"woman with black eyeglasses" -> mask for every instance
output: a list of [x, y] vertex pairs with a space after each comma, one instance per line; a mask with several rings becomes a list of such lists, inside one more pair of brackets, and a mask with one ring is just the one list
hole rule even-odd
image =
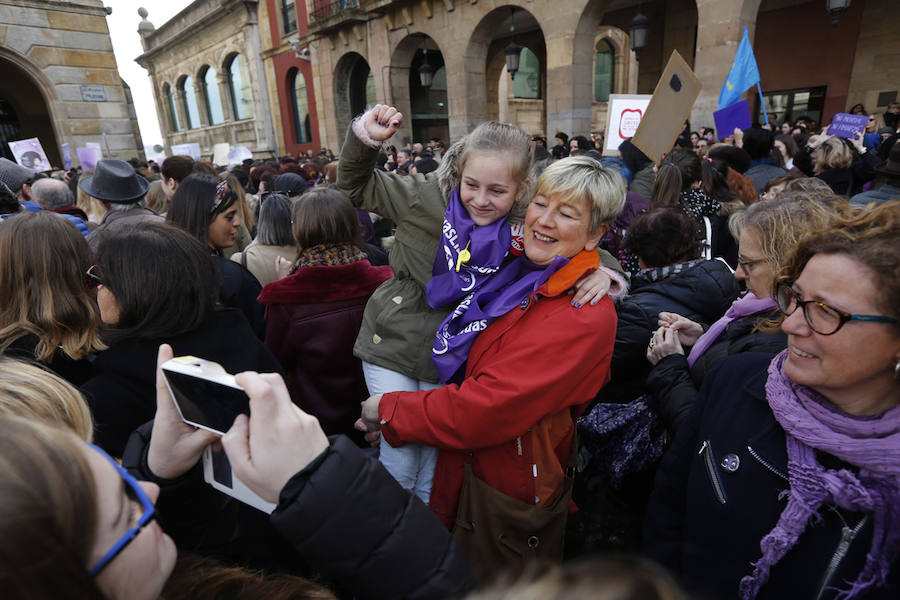
[[98, 248], [95, 264], [86, 273], [95, 289], [102, 323], [101, 338], [109, 348], [98, 354], [93, 362], [97, 374], [81, 386], [96, 423], [95, 437], [96, 443], [115, 456], [120, 456], [132, 431], [153, 418], [155, 410], [155, 355], [160, 342], [171, 343], [178, 355], [192, 355], [217, 362], [230, 373], [251, 370], [262, 372], [280, 372], [278, 361], [257, 337], [241, 313], [219, 303], [220, 276], [215, 263], [196, 239], [178, 227], [162, 223], [127, 226], [103, 239]]
[[654, 366], [646, 379], [647, 395], [670, 431], [674, 433], [696, 402], [700, 385], [711, 368], [726, 356], [746, 352], [763, 352], [773, 356], [785, 348], [786, 338], [782, 332], [760, 330], [758, 325], [778, 316], [774, 295], [774, 276], [804, 234], [830, 219], [832, 210], [827, 205], [804, 193], [793, 193], [775, 202], [763, 202], [752, 205], [745, 213], [738, 213], [740, 226], [738, 265], [733, 277], [746, 285], [747, 293], [734, 302], [723, 317], [706, 329], [701, 324], [674, 312], [659, 312], [659, 327], [653, 335], [646, 351], [647, 358]]
[[884, 599], [900, 597], [900, 303], [900, 202], [894, 201], [870, 210], [844, 208], [830, 224], [806, 237], [776, 276], [776, 299], [789, 345], [773, 359], [752, 353], [728, 358], [706, 378], [699, 405], [665, 458], [649, 508], [645, 532], [645, 552], [677, 572], [686, 588], [701, 597], [848, 599]]

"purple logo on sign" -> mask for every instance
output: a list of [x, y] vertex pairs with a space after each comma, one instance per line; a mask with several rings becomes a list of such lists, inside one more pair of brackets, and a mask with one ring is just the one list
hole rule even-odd
[[869, 119], [868, 115], [855, 115], [844, 113], [836, 113], [828, 130], [829, 135], [852, 139], [856, 137], [859, 132], [864, 131]]

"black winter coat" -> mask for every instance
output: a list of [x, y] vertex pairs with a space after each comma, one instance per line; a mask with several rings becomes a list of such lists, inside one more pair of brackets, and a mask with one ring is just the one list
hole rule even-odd
[[131, 431], [154, 417], [156, 406], [156, 359], [159, 345], [166, 342], [172, 346], [175, 356], [191, 355], [219, 363], [227, 372], [233, 374], [248, 370], [282, 373], [277, 360], [250, 328], [242, 314], [233, 308], [214, 311], [200, 327], [195, 330], [171, 338], [152, 340], [123, 340], [97, 355], [94, 366], [98, 374], [86, 382], [81, 389], [91, 409], [95, 424], [95, 442], [113, 456], [121, 456]]
[[765, 353], [772, 357], [786, 348], [787, 336], [781, 331], [769, 332], [754, 330], [758, 323], [774, 316], [770, 311], [730, 322], [719, 338], [697, 359], [692, 368], [688, 364], [686, 355], [672, 354], [661, 359], [651, 370], [646, 381], [646, 393], [653, 407], [671, 433], [675, 432], [684, 418], [697, 401], [699, 388], [708, 372], [726, 356], [747, 352], [758, 352]]
[[646, 351], [652, 334], [658, 327], [658, 316], [660, 312], [674, 312], [700, 323], [707, 325], [719, 319], [735, 300], [739, 292], [738, 284], [727, 265], [719, 260], [708, 260], [697, 264], [666, 279], [651, 283], [636, 277], [630, 294], [616, 304], [618, 323], [611, 367], [611, 383], [601, 392], [602, 402], [627, 402], [640, 395], [651, 366], [646, 357]]
[[221, 256], [214, 256], [222, 278], [222, 285], [220, 291], [220, 299], [223, 305], [229, 308], [234, 308], [242, 312], [256, 335], [261, 341], [265, 338], [266, 329], [265, 316], [265, 307], [259, 303], [257, 299], [262, 289], [260, 284], [250, 271], [239, 264]]
[[475, 587], [476, 581], [465, 556], [451, 534], [419, 499], [402, 489], [375, 459], [366, 457], [346, 436], [331, 437], [329, 448], [289, 480], [281, 492], [277, 509], [269, 516], [214, 490], [204, 482], [200, 465], [176, 480], [158, 480], [149, 470], [146, 459], [152, 424], [148, 423], [130, 438], [122, 463], [140, 479], [156, 482], [162, 489], [157, 505], [161, 525], [181, 549], [241, 564], [309, 575], [309, 567], [330, 579], [339, 588], [355, 598], [435, 600], [458, 597]]
[[[700, 393], [700, 402], [682, 427], [659, 468], [645, 523], [644, 553], [671, 569], [688, 591], [700, 599], [737, 599], [740, 579], [751, 573], [751, 562], [761, 558], [760, 540], [773, 529], [788, 501], [781, 494], [788, 489], [786, 435], [773, 415], [764, 395], [770, 355], [747, 353], [727, 358], [707, 376]], [[830, 600], [860, 573], [872, 543], [872, 517], [828, 506], [820, 510], [821, 522], [809, 525], [796, 544], [771, 570], [769, 582], [760, 590], [757, 600]], [[883, 600], [900, 598], [900, 560], [894, 560], [887, 587], [862, 596], [867, 600]], [[849, 527], [853, 539], [844, 553], [839, 550], [839, 543]], [[738, 466], [733, 472], [721, 467], [726, 455]], [[831, 465], [834, 457], [820, 454], [820, 459]]]

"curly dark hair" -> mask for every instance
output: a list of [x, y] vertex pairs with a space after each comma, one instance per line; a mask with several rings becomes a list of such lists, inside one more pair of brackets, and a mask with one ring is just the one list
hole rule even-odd
[[636, 218], [631, 225], [624, 240], [625, 247], [641, 258], [647, 267], [660, 267], [689, 261], [700, 257], [704, 244], [697, 236], [697, 227], [695, 222], [678, 208], [658, 208], [650, 211]]

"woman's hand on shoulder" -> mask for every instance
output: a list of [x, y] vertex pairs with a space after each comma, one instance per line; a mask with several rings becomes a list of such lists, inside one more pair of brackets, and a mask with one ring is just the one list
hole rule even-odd
[[184, 423], [179, 414], [163, 377], [161, 367], [163, 363], [173, 358], [173, 349], [167, 344], [162, 344], [158, 349], [156, 384], [157, 408], [152, 430], [152, 435], [147, 457], [147, 463], [154, 476], [161, 479], [173, 479], [185, 473], [197, 464], [205, 448], [219, 438], [216, 434]]
[[578, 280], [574, 285], [574, 295], [571, 302], [573, 306], [580, 307], [589, 302], [592, 305], [596, 305], [609, 291], [612, 284], [612, 278], [601, 269], [597, 269]]
[[668, 327], [659, 327], [653, 334], [648, 346], [646, 355], [647, 359], [651, 364], [655, 365], [664, 357], [674, 354], [679, 354], [684, 355], [684, 351], [675, 331]]
[[371, 139], [377, 142], [383, 142], [393, 136], [400, 127], [402, 123], [403, 116], [395, 107], [381, 104], [377, 104], [364, 114], [361, 120], [366, 133]]
[[268, 502], [277, 503], [280, 492], [289, 479], [305, 467], [329, 447], [329, 442], [317, 419], [303, 411], [293, 403], [281, 375], [274, 373], [261, 374], [254, 372], [244, 372], [236, 376], [235, 380], [249, 396], [251, 417], [240, 415], [221, 441], [227, 454], [235, 475], [257, 494]]
[[659, 315], [658, 326], [669, 328], [678, 333], [679, 342], [684, 346], [693, 346], [697, 340], [704, 332], [703, 327], [699, 324], [678, 314], [669, 312], [661, 312]]

